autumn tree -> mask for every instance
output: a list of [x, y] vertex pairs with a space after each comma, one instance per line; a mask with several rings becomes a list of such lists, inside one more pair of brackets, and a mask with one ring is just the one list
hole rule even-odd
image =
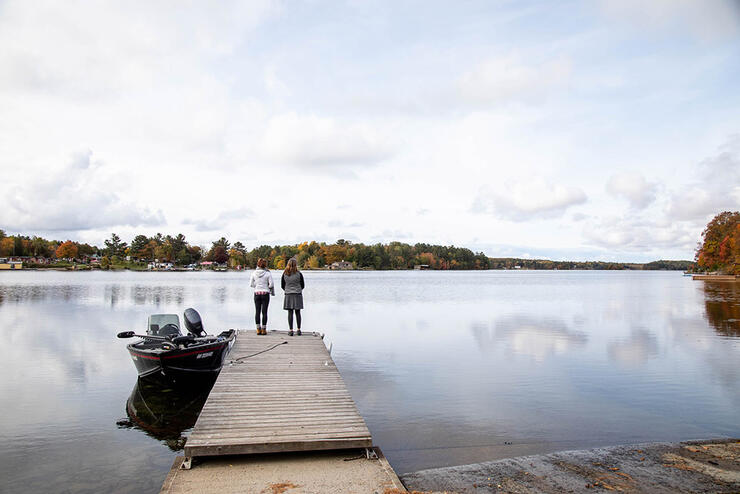
[[712, 219], [702, 233], [703, 240], [696, 252], [695, 258], [699, 267], [712, 271], [722, 271], [732, 273], [740, 273], [740, 212], [732, 212], [726, 211], [719, 214]]
[[14, 245], [14, 237], [5, 237], [0, 240], [0, 257], [8, 257], [13, 255]]
[[56, 257], [59, 259], [73, 259], [77, 257], [78, 253], [78, 247], [76, 243], [68, 240], [64, 242], [57, 248], [56, 253]]

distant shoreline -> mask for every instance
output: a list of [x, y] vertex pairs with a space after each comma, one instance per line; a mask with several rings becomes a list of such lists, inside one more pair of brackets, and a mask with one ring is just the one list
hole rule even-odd
[[[684, 272], [684, 274], [693, 276], [694, 279], [740, 279], [740, 276], [696, 273], [685, 272], [681, 269], [655, 269], [623, 268], [619, 269], [611, 268], [585, 268], [580, 267], [571, 269], [553, 268], [520, 268], [516, 269], [504, 268], [474, 269], [380, 269], [340, 269], [318, 268], [302, 268], [301, 271], [308, 272], [413, 272], [420, 271], [443, 272], [477, 272], [496, 271], [525, 272], [538, 271], [611, 271]], [[186, 273], [207, 272], [216, 273], [253, 271], [255, 268], [235, 269], [223, 269], [217, 270], [209, 269], [191, 270], [181, 269], [159, 270], [148, 270], [121, 268], [104, 270], [99, 268], [87, 268], [57, 267], [43, 268], [33, 267], [25, 268], [19, 269], [0, 269], [0, 273], [7, 272], [119, 272], [146, 273]], [[273, 268], [269, 270], [280, 273], [283, 269]]]

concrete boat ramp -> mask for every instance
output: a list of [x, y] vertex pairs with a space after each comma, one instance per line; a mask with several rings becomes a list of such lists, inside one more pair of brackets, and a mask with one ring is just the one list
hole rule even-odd
[[311, 333], [291, 337], [284, 331], [272, 331], [261, 337], [254, 331], [240, 330], [224, 367], [214, 385], [184, 448], [185, 456], [176, 459], [163, 485], [161, 493], [309, 493], [368, 493], [407, 492], [379, 449], [373, 447], [371, 435], [319, 334]]
[[530, 494], [615, 492], [638, 493], [740, 493], [740, 441], [735, 439], [675, 443], [656, 443], [620, 446], [521, 457], [460, 466], [425, 470], [400, 476], [407, 488], [416, 491], [442, 491], [452, 493], [526, 493]]

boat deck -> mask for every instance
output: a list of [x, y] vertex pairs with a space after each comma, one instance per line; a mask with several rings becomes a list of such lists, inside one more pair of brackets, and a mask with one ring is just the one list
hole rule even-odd
[[185, 445], [184, 451], [186, 458], [206, 456], [361, 448], [371, 448], [372, 438], [363, 418], [359, 413], [320, 335], [313, 333], [290, 337], [285, 331], [271, 331], [268, 335], [258, 336], [255, 331], [240, 330], [227, 361], [216, 382]]

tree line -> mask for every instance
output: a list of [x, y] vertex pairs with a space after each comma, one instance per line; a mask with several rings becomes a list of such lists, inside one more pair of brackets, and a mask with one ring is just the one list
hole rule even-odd
[[321, 269], [343, 260], [356, 269], [395, 270], [412, 269], [417, 266], [440, 270], [528, 269], [545, 270], [552, 269], [571, 270], [575, 269], [604, 270], [645, 269], [684, 270], [692, 268], [692, 261], [656, 261], [646, 264], [641, 264], [589, 261], [585, 262], [508, 258], [490, 258], [482, 252], [474, 252], [467, 248], [423, 243], [409, 244], [398, 242], [367, 244], [340, 239], [333, 243], [311, 241], [293, 245], [263, 245], [249, 249], [241, 241], [231, 242], [224, 236], [212, 242], [209, 248], [191, 244], [182, 233], [174, 236], [158, 233], [152, 236], [136, 235], [129, 243], [113, 232], [101, 247], [68, 240], [49, 240], [36, 236], [7, 235], [0, 229], [0, 257], [34, 257], [60, 261], [81, 261], [92, 256], [99, 256], [102, 267], [127, 268], [141, 268], [154, 261], [181, 266], [209, 262], [232, 268], [254, 268], [259, 258], [266, 259], [270, 268], [283, 269], [288, 259], [295, 256], [301, 269]]
[[205, 261], [236, 268], [254, 268], [259, 258], [265, 258], [272, 269], [283, 269], [288, 259], [295, 256], [301, 268], [320, 269], [339, 261], [346, 261], [357, 269], [411, 269], [418, 265], [424, 265], [432, 269], [490, 269], [489, 258], [482, 252], [476, 253], [466, 248], [418, 243], [414, 245], [396, 242], [367, 245], [341, 239], [331, 244], [313, 241], [292, 245], [262, 245], [249, 250], [240, 240], [232, 243], [224, 237], [212, 242], [210, 249], [190, 244], [182, 233], [175, 236], [158, 233], [153, 236], [137, 235], [128, 243], [115, 233], [100, 247], [73, 241], [48, 240], [37, 236], [8, 235], [0, 229], [0, 257], [33, 257], [71, 261], [99, 255], [105, 263], [119, 264], [124, 261], [142, 263], [155, 261], [183, 266]]
[[707, 271], [718, 272], [722, 273], [740, 275], [740, 212], [732, 212], [726, 211], [718, 214], [708, 223], [702, 234], [702, 240], [696, 251], [695, 258], [698, 267]]

